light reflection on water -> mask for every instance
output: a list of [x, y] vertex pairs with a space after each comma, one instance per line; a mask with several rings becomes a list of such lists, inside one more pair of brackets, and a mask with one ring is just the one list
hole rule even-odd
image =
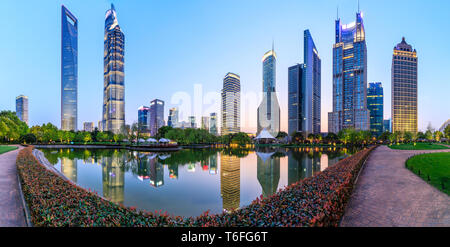
[[154, 153], [123, 150], [79, 149], [42, 149], [48, 160], [67, 177], [81, 186], [95, 191], [100, 195], [114, 202], [150, 211], [166, 211], [171, 215], [196, 216], [207, 210], [213, 213], [231, 210], [248, 205], [251, 201], [260, 196], [267, 197], [286, 186], [305, 178], [312, 176], [334, 164], [354, 151], [332, 148], [315, 149], [307, 148], [258, 148], [254, 150], [231, 149], [225, 150], [209, 150], [205, 149], [183, 150], [173, 153]]

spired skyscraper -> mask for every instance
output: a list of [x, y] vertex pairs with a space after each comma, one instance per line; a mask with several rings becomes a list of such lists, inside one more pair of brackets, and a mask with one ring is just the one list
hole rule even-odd
[[401, 43], [394, 47], [392, 63], [392, 77], [391, 81], [392, 89], [391, 87], [392, 93], [391, 97], [392, 103], [391, 105], [392, 109], [392, 131], [395, 132], [399, 131], [418, 132], [418, 116], [417, 112], [418, 106], [418, 99], [417, 95], [418, 91], [417, 85], [418, 85], [417, 75], [418, 61], [416, 49], [413, 50], [411, 45], [407, 44], [404, 37]]
[[119, 26], [115, 9], [113, 3], [110, 9], [106, 12], [105, 23], [104, 46], [104, 88], [103, 111], [103, 130], [116, 133], [120, 132], [121, 128], [125, 126], [125, 103], [124, 80], [124, 59], [125, 37]]
[[306, 135], [310, 133], [319, 134], [321, 130], [321, 61], [313, 40], [309, 30], [304, 30], [304, 64], [298, 64], [293, 66], [288, 69], [288, 134], [292, 134], [295, 132], [302, 132]]
[[61, 130], [72, 130], [77, 131], [77, 84], [78, 78], [77, 74], [78, 68], [77, 64], [78, 60], [78, 49], [77, 45], [78, 41], [78, 22], [74, 15], [62, 4], [62, 19], [61, 48]]
[[346, 25], [342, 25], [340, 19], [336, 20], [335, 33], [335, 43], [333, 46], [333, 111], [328, 113], [328, 132], [336, 133], [343, 129], [349, 128], [353, 128], [357, 130], [369, 130], [369, 112], [367, 109], [367, 102], [366, 98], [367, 92], [367, 52], [365, 38], [365, 31], [361, 12], [356, 14], [356, 21]]
[[374, 135], [379, 136], [383, 133], [383, 106], [384, 108], [383, 99], [384, 99], [383, 88], [381, 82], [377, 82], [375, 83], [369, 83], [369, 87], [367, 93], [367, 106], [369, 111], [370, 117], [370, 130]]
[[16, 97], [16, 114], [19, 119], [24, 122], [28, 125], [29, 124], [28, 119], [28, 97], [23, 95], [19, 95], [21, 96]]
[[232, 73], [227, 73], [223, 80], [222, 99], [222, 105], [221, 109], [222, 115], [222, 121], [221, 134], [224, 135], [229, 134], [236, 133], [240, 132], [240, 94], [241, 90], [240, 85], [240, 76], [236, 74]]
[[257, 110], [257, 136], [264, 128], [274, 137], [278, 135], [280, 128], [280, 109], [278, 101], [276, 94], [276, 54], [273, 47], [271, 48], [273, 49], [265, 53], [262, 59], [263, 67], [263, 99]]

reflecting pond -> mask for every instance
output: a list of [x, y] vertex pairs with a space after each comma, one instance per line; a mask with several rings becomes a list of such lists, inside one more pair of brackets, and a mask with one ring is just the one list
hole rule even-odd
[[159, 211], [166, 212], [172, 215], [189, 216], [196, 216], [207, 210], [214, 214], [238, 208], [247, 205], [256, 198], [261, 196], [266, 197], [272, 195], [279, 189], [307, 177], [313, 176], [317, 173], [336, 163], [341, 159], [355, 152], [354, 150], [331, 148], [261, 148], [256, 150], [230, 149], [187, 149], [172, 153], [156, 153], [109, 149], [42, 149], [47, 159], [68, 178], [85, 188], [95, 191], [100, 195], [114, 202], [150, 211]]

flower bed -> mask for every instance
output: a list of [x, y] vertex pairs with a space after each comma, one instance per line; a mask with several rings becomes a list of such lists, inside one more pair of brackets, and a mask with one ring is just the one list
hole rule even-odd
[[96, 194], [64, 180], [59, 176], [46, 168], [33, 157], [31, 146], [22, 150], [19, 154], [17, 160], [17, 166], [25, 198], [28, 204], [33, 224], [37, 226], [337, 226], [344, 212], [346, 204], [352, 192], [354, 180], [363, 162], [373, 148], [361, 151], [343, 160], [315, 176], [300, 181], [282, 190], [268, 198], [255, 200], [250, 205], [231, 213], [224, 213], [210, 216], [207, 212], [197, 217], [182, 218], [164, 214], [141, 211], [115, 204], [103, 199]]

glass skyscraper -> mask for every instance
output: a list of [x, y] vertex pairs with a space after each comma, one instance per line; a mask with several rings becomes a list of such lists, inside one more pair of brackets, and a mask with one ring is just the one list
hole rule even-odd
[[367, 106], [369, 111], [370, 117], [370, 130], [372, 134], [378, 136], [383, 133], [383, 109], [384, 105], [383, 102], [384, 98], [383, 89], [381, 82], [377, 82], [375, 83], [369, 83], [369, 87], [367, 91]]
[[114, 5], [111, 5], [111, 9], [106, 12], [105, 23], [104, 46], [104, 88], [103, 111], [103, 130], [118, 133], [125, 124], [125, 104], [124, 81], [124, 59], [125, 37], [119, 25]]
[[300, 64], [293, 66], [288, 69], [288, 128], [289, 134], [293, 134], [295, 132], [302, 132], [306, 134], [313, 133], [321, 133], [321, 61], [313, 40], [309, 31], [310, 30], [304, 30], [304, 64]]
[[257, 110], [257, 136], [264, 128], [274, 137], [278, 135], [280, 128], [280, 109], [278, 101], [276, 94], [276, 54], [272, 46], [272, 50], [265, 53], [262, 60], [263, 66], [263, 99]]
[[176, 128], [179, 127], [178, 118], [178, 109], [175, 107], [169, 109], [168, 122], [168, 126]]
[[23, 95], [19, 95], [21, 96], [16, 97], [16, 114], [19, 119], [24, 122], [28, 125], [29, 124], [28, 120], [28, 97]]
[[75, 16], [62, 4], [62, 19], [61, 48], [61, 130], [72, 130], [77, 131], [77, 102], [78, 60], [78, 22]]
[[360, 12], [356, 14], [356, 21], [346, 25], [342, 25], [340, 19], [336, 20], [335, 31], [335, 43], [333, 46], [333, 111], [328, 114], [328, 132], [336, 133], [343, 129], [349, 128], [353, 128], [357, 130], [369, 130], [369, 113], [367, 109], [367, 53], [363, 20], [362, 13]]
[[140, 127], [141, 129], [139, 130], [143, 132], [147, 132], [151, 129], [149, 127], [150, 119], [149, 114], [150, 116], [150, 108], [146, 106], [142, 106], [138, 108], [138, 124]]
[[207, 130], [209, 133], [209, 117], [207, 116], [202, 116], [201, 119], [201, 128]]
[[222, 99], [222, 105], [221, 109], [222, 113], [222, 124], [221, 131], [222, 135], [236, 133], [240, 132], [240, 94], [241, 90], [240, 83], [240, 76], [236, 74], [232, 73], [227, 73], [223, 80]]
[[417, 88], [418, 84], [417, 75], [418, 61], [416, 49], [413, 50], [411, 45], [407, 44], [404, 37], [401, 43], [394, 47], [392, 63], [391, 91], [392, 109], [391, 111], [392, 115], [392, 131], [395, 132], [401, 131], [418, 132], [418, 116], [417, 112], [418, 106], [418, 90]]
[[155, 136], [160, 128], [165, 125], [164, 118], [164, 101], [157, 99], [156, 99], [150, 102], [150, 135]]

